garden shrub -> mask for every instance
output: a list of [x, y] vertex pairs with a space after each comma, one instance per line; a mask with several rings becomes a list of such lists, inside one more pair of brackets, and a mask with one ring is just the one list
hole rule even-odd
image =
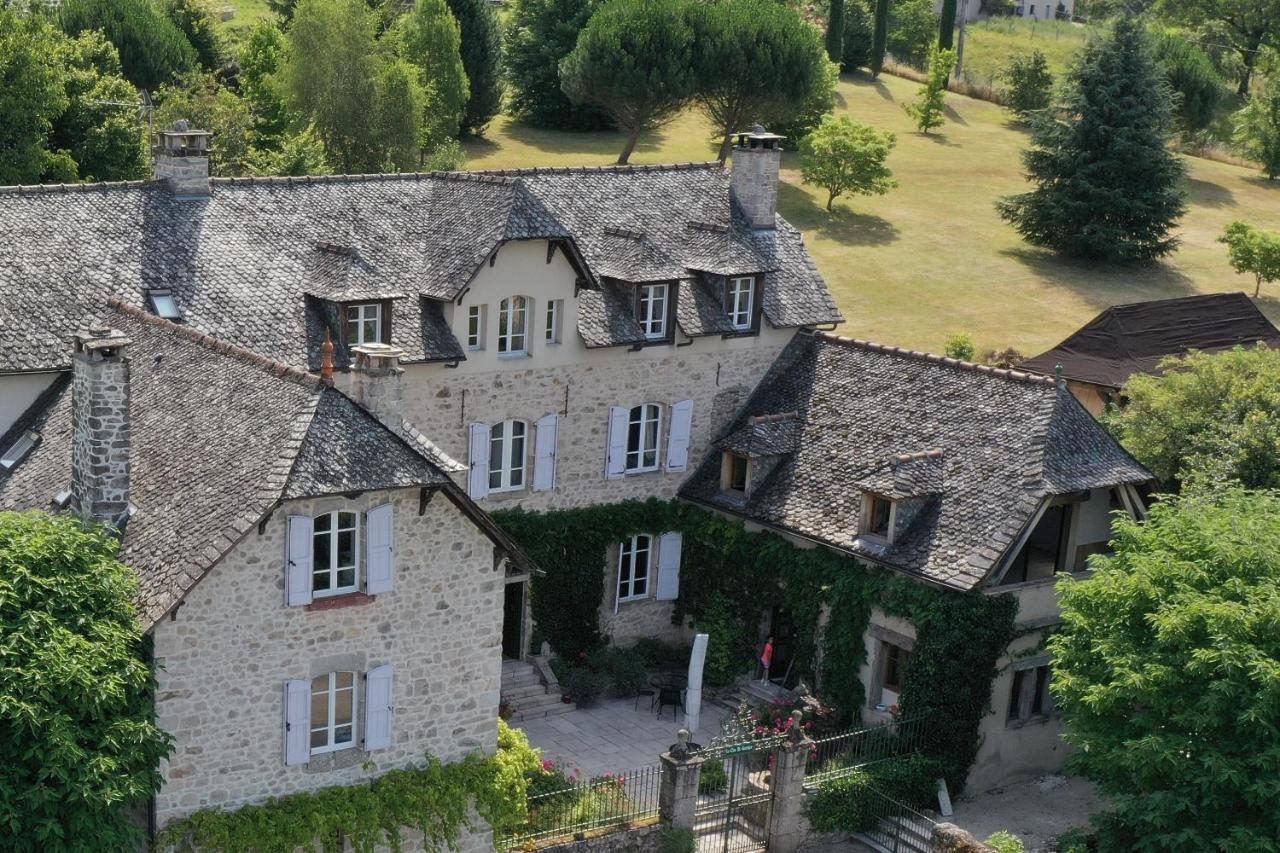
[[588, 707], [594, 704], [609, 690], [610, 684], [609, 678], [605, 673], [597, 672], [585, 666], [571, 668], [561, 682], [564, 691], [581, 707]]
[[678, 670], [686, 668], [690, 661], [692, 649], [689, 644], [672, 643], [648, 637], [639, 639], [632, 648], [650, 669], [669, 670]]
[[661, 830], [659, 853], [694, 853], [697, 849], [696, 839], [691, 829], [680, 827], [668, 826]]
[[708, 759], [701, 766], [699, 781], [699, 795], [713, 795], [723, 793], [727, 790], [728, 778], [722, 760], [718, 759]]
[[823, 832], [860, 832], [874, 828], [881, 814], [879, 799], [867, 794], [872, 789], [915, 808], [924, 809], [935, 804], [936, 782], [941, 770], [939, 762], [921, 755], [914, 755], [873, 765], [826, 784], [807, 804], [808, 813], [813, 829]]
[[610, 696], [616, 698], [635, 696], [648, 682], [648, 675], [643, 658], [635, 650], [613, 647], [605, 647], [590, 654], [586, 661], [586, 667], [607, 677], [608, 685], [607, 691]]
[[1001, 830], [994, 833], [987, 838], [984, 843], [999, 853], [1025, 853], [1025, 846], [1020, 838], [1005, 830]]

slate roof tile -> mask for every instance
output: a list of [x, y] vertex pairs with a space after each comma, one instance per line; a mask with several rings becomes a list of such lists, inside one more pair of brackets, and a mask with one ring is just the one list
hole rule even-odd
[[[791, 449], [753, 486], [745, 502], [720, 494], [720, 452], [710, 453], [681, 489], [681, 496], [855, 554], [946, 587], [969, 589], [981, 584], [1046, 496], [1148, 481], [1152, 476], [1116, 444], [1064, 387], [1047, 378], [818, 333], [800, 333], [780, 355], [716, 446], [739, 445], [755, 417], [797, 411], [798, 430], [789, 439]], [[916, 515], [901, 536], [885, 546], [857, 536], [864, 488], [911, 499]]]

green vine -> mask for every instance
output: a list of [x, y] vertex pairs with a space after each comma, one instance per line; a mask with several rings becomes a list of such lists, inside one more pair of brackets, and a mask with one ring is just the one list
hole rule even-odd
[[[855, 720], [866, 699], [858, 671], [868, 656], [863, 641], [873, 607], [913, 623], [918, 633], [900, 704], [904, 715], [929, 714], [925, 750], [940, 761], [952, 792], [958, 793], [979, 746], [978, 726], [989, 705], [990, 689], [999, 656], [1013, 637], [1016, 598], [941, 590], [823, 548], [797, 548], [778, 534], [747, 532], [743, 524], [686, 504], [655, 499], [541, 513], [517, 510], [494, 513], [496, 521], [519, 541], [545, 573], [532, 582], [532, 610], [538, 629], [560, 656], [573, 659], [607, 642], [600, 632], [599, 606], [605, 595], [604, 553], [630, 535], [678, 530], [683, 534], [681, 589], [673, 619], [678, 625], [690, 620], [697, 627], [721, 625], [726, 613], [740, 625], [755, 626], [766, 606], [786, 607], [793, 619], [796, 675], [819, 687], [823, 698]], [[749, 643], [726, 631], [726, 642], [745, 646], [728, 650], [727, 658], [749, 665], [754, 655]], [[825, 609], [829, 615], [824, 626], [818, 627]]]
[[478, 813], [494, 827], [508, 825], [524, 813], [524, 800], [516, 802], [503, 782], [505, 774], [499, 760], [472, 755], [462, 761], [446, 765], [429, 756], [424, 766], [387, 772], [370, 782], [287, 795], [233, 811], [204, 810], [169, 824], [155, 839], [154, 850], [216, 850], [225, 853], [289, 853], [300, 848], [313, 850], [317, 842], [325, 853], [339, 853], [347, 841], [356, 853], [370, 853], [380, 846], [401, 850], [401, 827], [413, 828], [424, 834], [427, 848], [455, 848], [462, 829], [471, 828], [467, 808], [473, 801]]

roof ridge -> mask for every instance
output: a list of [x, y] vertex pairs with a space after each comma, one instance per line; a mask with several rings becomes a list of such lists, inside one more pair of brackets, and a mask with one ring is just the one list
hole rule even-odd
[[294, 382], [305, 387], [318, 388], [329, 387], [319, 375], [299, 369], [191, 328], [157, 316], [126, 302], [116, 295], [107, 300], [108, 306], [120, 313], [140, 322], [166, 329], [211, 351], [226, 355], [244, 363], [257, 367], [279, 378]]
[[83, 183], [61, 183], [0, 185], [0, 194], [34, 195], [41, 194], [66, 193], [101, 191], [112, 189], [127, 189], [138, 188], [151, 184], [161, 184], [160, 180], [146, 179], [144, 180], [114, 181], [103, 181]]
[[815, 330], [809, 333], [816, 338], [848, 347], [903, 357], [945, 366], [967, 372], [975, 372], [1033, 385], [1056, 385], [1056, 378], [1012, 369], [999, 368], [947, 356], [838, 335], [828, 332]]
[[940, 458], [945, 454], [941, 448], [934, 448], [926, 450], [906, 453], [894, 454], [890, 459], [890, 464], [904, 464], [916, 461], [924, 460], [930, 458]]
[[510, 178], [490, 172], [478, 170], [474, 171], [439, 171], [384, 173], [368, 173], [298, 176], [266, 176], [214, 177], [210, 179], [211, 184], [239, 185], [252, 184], [275, 185], [345, 183], [364, 183], [406, 181], [445, 180], [513, 186], [519, 183]]
[[483, 174], [516, 178], [528, 176], [560, 174], [617, 173], [685, 171], [723, 169], [723, 163], [712, 161], [695, 161], [661, 164], [615, 164], [595, 166], [582, 165], [578, 166], [539, 166], [509, 169], [497, 169], [479, 170], [468, 174]]

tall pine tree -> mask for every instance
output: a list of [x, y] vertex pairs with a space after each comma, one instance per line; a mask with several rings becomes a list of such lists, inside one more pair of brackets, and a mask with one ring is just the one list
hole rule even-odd
[[1148, 261], [1172, 252], [1178, 242], [1170, 233], [1186, 208], [1179, 186], [1185, 168], [1166, 146], [1172, 116], [1171, 99], [1164, 76], [1152, 58], [1138, 23], [1122, 17], [1107, 37], [1090, 43], [1069, 75], [1065, 101], [1058, 110], [1046, 110], [1033, 129], [1033, 147], [1022, 155], [1034, 190], [998, 201], [997, 210], [1028, 242], [1072, 256], [1109, 262]]
[[887, 48], [889, 8], [890, 0], [875, 0], [873, 19], [873, 26], [872, 43], [869, 62], [870, 69], [873, 77], [877, 77], [881, 73]]
[[501, 58], [502, 48], [501, 27], [490, 0], [447, 0], [449, 8], [458, 22], [461, 33], [461, 57], [470, 88], [468, 101], [461, 125], [464, 132], [481, 134], [489, 121], [500, 111], [502, 98], [501, 79]]
[[954, 34], [957, 12], [957, 0], [943, 0], [940, 11], [938, 46], [940, 50], [949, 50], [953, 48]]
[[593, 104], [573, 104], [563, 92], [559, 75], [559, 62], [573, 50], [579, 34], [598, 5], [597, 0], [516, 0], [507, 29], [503, 56], [509, 89], [509, 110], [517, 119], [539, 127], [567, 130], [592, 130], [611, 129], [614, 123], [608, 114]]

